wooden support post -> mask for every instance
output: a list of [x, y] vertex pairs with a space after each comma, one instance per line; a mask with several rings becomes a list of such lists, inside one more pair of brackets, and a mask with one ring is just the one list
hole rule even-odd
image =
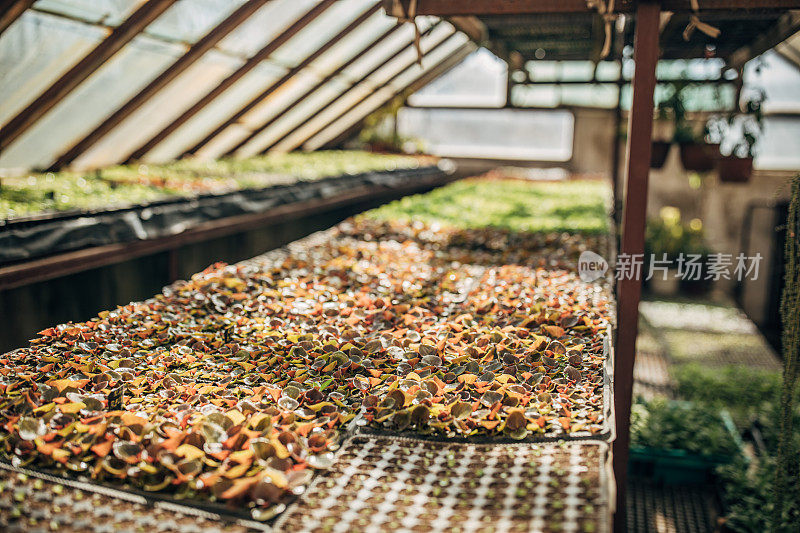
[[380, 4], [375, 4], [364, 12], [336, 35], [327, 41], [315, 51], [290, 70], [282, 77], [264, 90], [200, 141], [183, 153], [181, 157], [185, 157], [194, 155], [205, 146], [229, 127], [235, 124], [248, 113], [255, 108], [314, 61], [362, 24], [380, 8]]
[[[296, 149], [344, 117], [376, 93], [391, 85], [395, 81], [418, 65], [416, 56], [412, 61], [409, 62], [397, 72], [378, 86], [372, 89], [370, 93], [359, 99], [324, 125], [291, 146], [290, 150]], [[448, 42], [452, 37], [459, 32], [454, 31], [423, 52], [423, 58], [428, 56]]]
[[[414, 42], [408, 41], [391, 55], [382, 61], [356, 81], [340, 94], [329, 100], [321, 107], [315, 110], [313, 114], [320, 114], [346, 94], [354, 87], [364, 82], [371, 76], [408, 49]], [[273, 123], [278, 118], [306, 98], [307, 95], [315, 91], [323, 85], [335, 77], [339, 72], [332, 72], [331, 74], [314, 87], [311, 91], [295, 101], [293, 104], [282, 112], [251, 132], [249, 135], [230, 150], [225, 155], [229, 156], [249, 142]], [[306, 124], [304, 121], [291, 128], [277, 140], [273, 142], [261, 152], [264, 153], [268, 151], [277, 144], [281, 142]], [[429, 33], [441, 23], [437, 22], [422, 33], [421, 38]], [[341, 67], [336, 71], [340, 71], [345, 67]], [[395, 28], [399, 29], [400, 25]]]
[[35, 0], [5, 0], [0, 3], [0, 35], [15, 21], [33, 4]]
[[[635, 70], [632, 84], [633, 94], [628, 127], [626, 170], [626, 194], [624, 200], [622, 243], [618, 262], [644, 252], [644, 240], [650, 164], [656, 66], [659, 54], [659, 27], [660, 5], [652, 1], [640, 1], [637, 8], [634, 49]], [[613, 444], [613, 460], [617, 491], [616, 510], [614, 528], [617, 533], [625, 531], [625, 495], [627, 479], [627, 467], [630, 436], [630, 415], [633, 385], [633, 374], [638, 323], [638, 308], [641, 291], [641, 275], [623, 275], [618, 282], [618, 313], [614, 373], [614, 398], [616, 429], [616, 439]]]
[[310, 9], [307, 13], [274, 39], [266, 45], [250, 58], [238, 69], [184, 112], [169, 125], [137, 149], [126, 159], [125, 163], [130, 163], [141, 158], [194, 116], [257, 66], [264, 60], [335, 3], [336, 0], [323, 0]]
[[68, 165], [88, 150], [104, 136], [115, 128], [196, 62], [220, 41], [247, 20], [259, 9], [271, 0], [248, 0], [202, 38], [190, 47], [188, 51], [159, 75], [135, 96], [113, 113], [91, 132], [56, 159], [56, 161], [49, 170], [54, 171]]
[[37, 98], [2, 127], [2, 135], [0, 135], [0, 152], [4, 150], [29, 129], [107, 61], [172, 5], [177, 0], [150, 0], [145, 3], [81, 60], [64, 74]]

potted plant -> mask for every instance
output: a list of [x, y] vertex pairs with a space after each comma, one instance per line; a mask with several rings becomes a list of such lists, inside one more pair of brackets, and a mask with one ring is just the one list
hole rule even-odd
[[720, 411], [715, 407], [681, 401], [670, 401], [662, 399], [634, 403], [631, 415], [631, 441], [629, 465], [632, 475], [649, 477], [655, 481], [667, 484], [702, 483], [712, 477], [717, 466], [727, 464], [742, 457], [743, 443], [727, 411]]
[[765, 92], [761, 89], [757, 89], [753, 96], [746, 101], [743, 113], [730, 115], [726, 121], [719, 123], [725, 132], [724, 137], [732, 146], [730, 153], [719, 158], [717, 162], [717, 169], [720, 181], [731, 183], [743, 183], [748, 182], [752, 174], [756, 146], [763, 132], [763, 118], [762, 105], [765, 99]]
[[705, 138], [705, 130], [703, 135], [698, 137], [692, 125], [687, 118], [686, 101], [686, 90], [689, 82], [683, 81], [672, 84], [673, 94], [666, 100], [665, 105], [671, 109], [674, 122], [674, 128], [673, 141], [679, 145], [681, 163], [685, 170], [699, 172], [707, 172], [714, 169], [713, 149], [706, 145]]
[[[675, 141], [679, 144], [680, 150], [680, 160], [685, 170], [699, 172], [707, 172], [713, 170], [715, 165], [714, 146], [699, 141], [689, 125], [685, 122], [676, 129]], [[716, 150], [718, 153], [718, 145], [716, 145]]]
[[[698, 219], [694, 219], [688, 223], [682, 223], [680, 210], [674, 207], [666, 206], [660, 210], [659, 216], [649, 219], [647, 223], [645, 241], [646, 273], [650, 273], [650, 260], [661, 261], [666, 258], [667, 274], [654, 270], [653, 275], [647, 282], [649, 290], [653, 293], [662, 296], [673, 296], [680, 292], [703, 293], [709, 288], [709, 282], [704, 279], [706, 270], [705, 264], [708, 253], [704, 240], [702, 222]], [[681, 272], [678, 265], [680, 260], [684, 261]]]
[[651, 168], [660, 169], [664, 166], [672, 144], [672, 140], [666, 140], [667, 136], [663, 130], [669, 127], [670, 108], [667, 104], [668, 100], [658, 102], [656, 119], [654, 123], [654, 139], [652, 140], [651, 155]]

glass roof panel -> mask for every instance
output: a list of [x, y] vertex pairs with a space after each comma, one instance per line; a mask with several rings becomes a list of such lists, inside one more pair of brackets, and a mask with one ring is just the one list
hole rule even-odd
[[106, 36], [104, 30], [61, 18], [28, 10], [0, 36], [0, 124], [4, 123], [30, 103]]
[[238, 60], [218, 53], [207, 54], [175, 80], [160, 91], [129, 117], [123, 121], [74, 162], [77, 167], [97, 167], [117, 163], [165, 128], [188, 106], [197, 101], [215, 87], [238, 66]]
[[235, 30], [217, 45], [220, 50], [243, 57], [250, 57], [280, 34], [293, 23], [307, 12], [317, 2], [313, 0], [272, 0], [260, 9], [243, 24]]
[[389, 88], [377, 92], [365, 85], [361, 85], [354, 90], [350, 91], [329, 108], [315, 115], [302, 125], [304, 126], [290, 136], [279, 144], [275, 146], [275, 150], [280, 151], [289, 151], [297, 148], [309, 138], [311, 138], [333, 121], [346, 109], [357, 102], [367, 97], [381, 93], [385, 95], [393, 93]]
[[89, 22], [100, 23], [111, 26], [117, 26], [142, 4], [144, 0], [39, 0], [34, 3], [33, 9], [62, 14]]
[[456, 34], [446, 39], [447, 41], [431, 53], [425, 56], [422, 63], [422, 67], [415, 63], [412, 67], [392, 80], [390, 86], [397, 91], [405, 89], [425, 72], [432, 68], [453, 54], [456, 50], [469, 41], [468, 37], [463, 34]]
[[[265, 101], [260, 104], [239, 121], [238, 125], [249, 133], [259, 127], [274, 116], [281, 113], [302, 94], [318, 83], [319, 79], [311, 73], [306, 73], [294, 77], [279, 90], [271, 94]], [[240, 139], [236, 139], [236, 142], [224, 143], [215, 142], [214, 147], [202, 152], [207, 156], [221, 156], [237, 145]], [[290, 116], [290, 111], [285, 115]], [[312, 97], [306, 100], [313, 100]]]
[[[146, 160], [151, 161], [160, 161], [172, 159], [179, 156], [187, 149], [191, 147], [219, 125], [263, 90], [281, 77], [285, 72], [285, 68], [269, 62], [263, 62], [206, 107], [185, 123], [147, 155]], [[191, 106], [195, 102], [185, 102], [179, 112]], [[180, 113], [176, 110], [176, 116]]]
[[411, 95], [408, 101], [413, 106], [450, 106], [454, 105], [473, 106], [501, 106], [505, 103], [506, 89], [506, 64], [485, 48], [481, 48], [472, 54], [459, 65], [428, 85]]
[[283, 64], [290, 65], [295, 65], [301, 61], [327, 42], [367, 9], [376, 3], [371, 0], [339, 0], [331, 7], [326, 10], [305, 28], [272, 54], [273, 59]]
[[408, 23], [399, 29], [351, 65], [339, 72], [352, 80], [360, 79], [365, 74], [382, 63], [396, 51], [402, 47], [405, 48], [409, 43], [413, 41], [414, 33], [413, 29]]
[[[246, 156], [259, 152], [297, 126], [311, 121], [309, 117], [313, 117], [318, 110], [329, 102], [337, 98], [351, 86], [340, 78], [335, 78], [284, 115], [269, 128], [255, 137], [252, 141], [242, 148], [240, 155]], [[367, 93], [370, 89], [364, 89]]]
[[332, 71], [366, 47], [395, 24], [392, 19], [379, 12], [371, 17], [319, 58], [311, 65], [312, 69], [324, 75]]
[[194, 43], [214, 27], [242, 4], [245, 0], [181, 0], [173, 5], [146, 28], [147, 35], [162, 37], [166, 39], [190, 43]]
[[[138, 36], [72, 92], [0, 155], [0, 167], [12, 167], [23, 166], [46, 167], [60, 154], [88, 133], [113, 110], [121, 106], [185, 51], [182, 46], [155, 41], [145, 36]], [[55, 42], [49, 34], [45, 41]]]

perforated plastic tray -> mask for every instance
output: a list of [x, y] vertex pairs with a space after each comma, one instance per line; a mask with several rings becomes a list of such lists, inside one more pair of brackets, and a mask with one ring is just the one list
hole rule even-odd
[[565, 532], [608, 531], [610, 521], [609, 486], [611, 479], [607, 444], [595, 441], [529, 444], [478, 444], [442, 443], [395, 437], [355, 436], [344, 443], [331, 470], [317, 478], [302, 497], [285, 512], [275, 525], [276, 530], [296, 532], [372, 532], [387, 531], [410, 532], [485, 532], [496, 531]]
[[57, 531], [61, 533], [109, 533], [126, 531], [137, 532], [191, 533], [201, 531], [208, 533], [241, 533], [270, 530], [267, 525], [176, 503], [153, 499], [134, 493], [96, 484], [61, 478], [43, 473], [0, 463], [0, 532], [35, 532]]

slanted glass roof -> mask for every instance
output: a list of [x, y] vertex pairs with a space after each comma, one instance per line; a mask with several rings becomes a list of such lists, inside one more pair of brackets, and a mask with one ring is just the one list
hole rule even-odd
[[[145, 162], [162, 162], [181, 157], [188, 151], [202, 157], [219, 157], [233, 152], [244, 155], [264, 150], [296, 148], [324, 131], [332, 120], [344, 124], [411, 84], [467, 40], [465, 35], [436, 50], [421, 69], [417, 66], [398, 76], [416, 57], [413, 27], [407, 23], [393, 31], [398, 22], [380, 10], [370, 13], [379, 0], [182, 0], [172, 4], [56, 102], [53, 107], [21, 132], [0, 154], [0, 170], [47, 168], [88, 138], [99, 125], [110, 128], [68, 160], [73, 168], [92, 168], [125, 162], [134, 154]], [[144, 0], [39, 0], [0, 35], [0, 126], [27, 112], [42, 94], [68, 77], [71, 69], [106, 40], [115, 39], [114, 29], [149, 7]], [[214, 35], [221, 23], [251, 5], [253, 9], [246, 20], [239, 20], [213, 41], [214, 46], [181, 65], [192, 46]], [[423, 47], [432, 46], [456, 30], [446, 22], [422, 38]], [[423, 32], [438, 20], [434, 17], [419, 17], [417, 23]], [[181, 70], [165, 84], [149, 87], [177, 67]], [[119, 110], [129, 110], [112, 122], [107, 120]], [[130, 103], [143, 90], [147, 100]]]

